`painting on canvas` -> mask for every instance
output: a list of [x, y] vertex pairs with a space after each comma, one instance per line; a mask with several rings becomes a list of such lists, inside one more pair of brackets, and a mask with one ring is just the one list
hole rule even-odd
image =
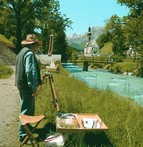
[[39, 60], [41, 64], [41, 66], [42, 68], [47, 70], [51, 72], [59, 72], [60, 71], [61, 59], [61, 55], [59, 54], [55, 55], [57, 54], [55, 54], [50, 56], [48, 55], [39, 55]]

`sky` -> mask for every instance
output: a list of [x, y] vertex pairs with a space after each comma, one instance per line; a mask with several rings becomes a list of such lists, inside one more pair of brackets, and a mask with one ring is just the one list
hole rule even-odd
[[66, 33], [68, 36], [73, 34], [75, 33], [79, 35], [82, 34], [86, 33], [88, 31], [88, 27], [101, 26], [105, 26], [105, 21], [109, 19], [111, 16], [116, 14], [120, 17], [127, 15], [129, 11], [127, 7], [126, 6], [122, 6], [119, 4], [117, 4], [117, 0], [59, 0], [60, 6], [60, 10], [62, 14], [65, 14], [68, 19], [69, 17], [72, 22], [72, 29], [70, 28], [66, 28]]

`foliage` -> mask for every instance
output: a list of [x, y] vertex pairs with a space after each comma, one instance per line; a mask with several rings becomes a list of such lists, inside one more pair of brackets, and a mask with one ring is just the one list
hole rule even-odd
[[121, 54], [125, 53], [123, 52], [127, 50], [124, 44], [125, 37], [124, 36], [124, 32], [122, 28], [122, 19], [120, 18], [116, 15], [115, 15], [111, 17], [106, 26], [106, 30], [108, 34], [110, 32], [111, 35], [110, 36], [111, 38], [110, 39], [113, 45], [113, 52], [116, 54]]
[[8, 46], [13, 48], [14, 46], [15, 45], [1, 34], [0, 35], [0, 41], [2, 44], [6, 44]]
[[42, 39], [44, 51], [47, 51], [48, 49], [49, 38], [50, 34], [54, 34], [55, 38], [54, 45], [54, 51], [55, 53], [59, 53], [65, 56], [66, 50], [65, 29], [65, 28], [70, 26], [71, 22], [64, 14], [63, 16], [59, 10], [60, 5], [58, 1], [56, 0], [50, 0], [46, 1], [40, 0], [29, 1], [31, 0], [25, 1], [18, 1], [4, 0], [0, 2], [1, 4], [0, 15], [1, 13], [0, 22], [0, 33], [4, 35], [8, 38], [12, 38], [11, 37], [15, 38], [16, 48], [16, 52], [18, 53], [21, 49], [21, 40], [25, 39], [26, 35], [29, 34], [34, 33], [38, 35], [40, 40], [41, 39]]
[[2, 64], [0, 64], [0, 79], [3, 79], [8, 78], [12, 75], [14, 71], [10, 68], [5, 66]]
[[[139, 106], [133, 101], [127, 98], [121, 97], [109, 92], [97, 90], [90, 88], [80, 81], [75, 79], [67, 72], [62, 68], [60, 74], [53, 74], [55, 86], [60, 107], [60, 112], [69, 113], [91, 113], [98, 114], [107, 126], [108, 126], [109, 130], [104, 132], [91, 132], [74, 134], [70, 136], [68, 141], [71, 146], [82, 146], [84, 142], [88, 146], [95, 146], [95, 144], [98, 146], [132, 146], [130, 147], [136, 146], [138, 147], [143, 146], [142, 135], [143, 131], [142, 124], [143, 118], [142, 114], [143, 112], [143, 108]], [[36, 114], [43, 114], [47, 116], [46, 121], [41, 124], [43, 126], [45, 123], [45, 126], [52, 123], [54, 126], [55, 124], [56, 110], [53, 104], [52, 95], [50, 91], [50, 87], [48, 85], [44, 84], [36, 101]], [[42, 142], [40, 146], [42, 147]], [[89, 139], [90, 137], [90, 141], [88, 141]], [[47, 132], [48, 134], [48, 129]]]
[[97, 42], [100, 49], [105, 46], [104, 45], [104, 44], [110, 41], [110, 34], [109, 33], [107, 34], [108, 33], [104, 33], [102, 34], [97, 38]]
[[69, 43], [70, 45], [71, 46], [77, 50], [77, 51], [81, 51], [85, 48], [86, 42], [85, 41], [81, 43], [71, 42]]
[[121, 73], [119, 74], [128, 73], [132, 73], [132, 75], [138, 75], [137, 69], [139, 69], [139, 64], [140, 63], [131, 61], [129, 62], [117, 62], [113, 64], [114, 65], [110, 67], [110, 70], [114, 73]]
[[104, 44], [104, 45], [100, 50], [100, 54], [112, 54], [113, 50], [112, 52], [112, 43], [108, 43]]
[[72, 56], [73, 52], [75, 52], [76, 49], [69, 45], [68, 44], [66, 52], [67, 58], [68, 59], [70, 60]]
[[127, 16], [123, 16], [121, 19], [119, 16], [115, 15], [111, 16], [109, 20], [107, 20], [107, 23], [104, 32], [105, 33], [101, 35], [97, 38], [100, 47], [103, 47], [104, 43], [107, 42], [112, 42], [113, 46], [113, 50], [115, 54], [120, 55], [124, 55], [124, 54], [129, 48], [129, 46], [131, 46], [134, 52], [138, 52], [141, 56], [143, 53], [143, 49], [142, 51], [143, 45], [142, 41], [143, 39], [143, 19], [142, 21], [143, 13], [143, 1], [141, 0], [132, 1], [126, 0], [117, 0], [118, 4], [122, 5], [126, 5], [129, 10], [129, 12]]

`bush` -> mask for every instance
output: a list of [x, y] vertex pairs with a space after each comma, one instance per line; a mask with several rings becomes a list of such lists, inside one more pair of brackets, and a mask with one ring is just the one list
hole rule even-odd
[[121, 74], [127, 72], [129, 72], [133, 74], [133, 75], [137, 75], [136, 70], [137, 70], [139, 66], [138, 63], [130, 62], [117, 62], [119, 63], [114, 63], [112, 67], [111, 65], [110, 71], [111, 69], [111, 72], [116, 73], [120, 73]]

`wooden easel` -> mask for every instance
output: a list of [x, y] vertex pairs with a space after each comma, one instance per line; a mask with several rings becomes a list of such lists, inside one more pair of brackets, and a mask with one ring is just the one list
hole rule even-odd
[[51, 56], [53, 51], [54, 39], [54, 35], [52, 33], [50, 36], [49, 44], [48, 55]]
[[56, 92], [54, 82], [53, 75], [51, 73], [48, 72], [44, 73], [43, 80], [43, 82], [46, 78], [46, 83], [48, 79], [49, 81], [49, 85], [50, 85], [53, 98], [53, 99], [55, 103], [55, 106], [58, 113], [60, 110], [59, 106]]

